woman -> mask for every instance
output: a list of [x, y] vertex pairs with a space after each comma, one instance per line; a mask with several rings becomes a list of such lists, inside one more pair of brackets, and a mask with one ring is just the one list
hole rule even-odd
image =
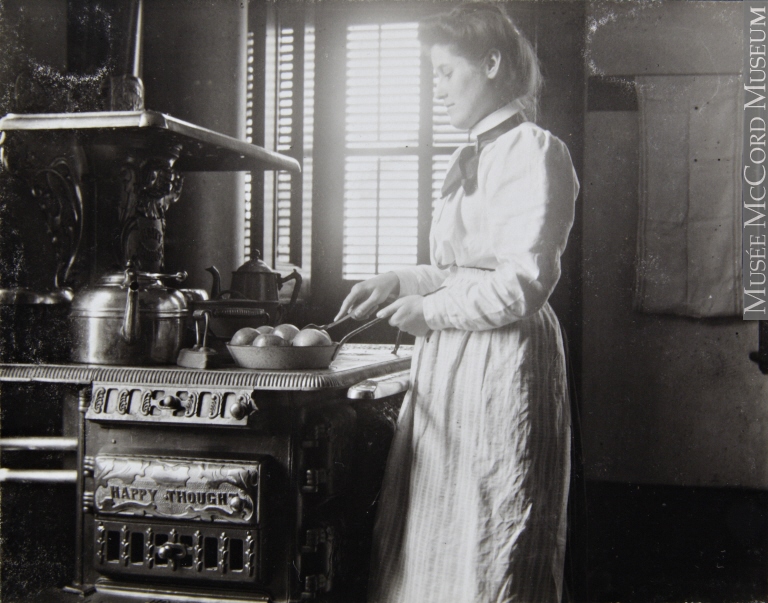
[[566, 145], [525, 118], [534, 106], [541, 75], [532, 48], [498, 5], [471, 2], [423, 23], [419, 39], [429, 49], [437, 80], [436, 96], [445, 103], [453, 127], [470, 130], [479, 140], [453, 154], [441, 198], [435, 208], [430, 238], [432, 264], [382, 274], [354, 286], [338, 312], [362, 318], [387, 301], [378, 314], [400, 329], [417, 336], [411, 370], [411, 387], [404, 401], [388, 462], [375, 529], [370, 600], [402, 603], [559, 602], [561, 596], [569, 474], [570, 422], [563, 347], [558, 321], [547, 301], [560, 276], [560, 259], [571, 227], [578, 184]]

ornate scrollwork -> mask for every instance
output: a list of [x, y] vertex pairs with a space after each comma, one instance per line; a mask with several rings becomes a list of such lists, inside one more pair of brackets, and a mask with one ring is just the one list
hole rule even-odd
[[132, 259], [139, 269], [154, 272], [162, 270], [164, 263], [164, 249], [165, 215], [168, 208], [180, 199], [183, 182], [183, 177], [173, 169], [181, 151], [181, 146], [175, 146], [163, 153], [156, 153], [145, 159], [139, 159], [130, 155], [120, 169], [120, 180], [122, 184], [118, 206], [118, 214], [121, 228], [120, 241], [120, 259], [124, 262]]
[[189, 417], [196, 416], [198, 411], [199, 401], [199, 396], [197, 392], [189, 392], [186, 405], [185, 416]]
[[70, 164], [62, 157], [54, 161], [50, 167], [41, 169], [34, 173], [32, 181], [32, 193], [45, 217], [46, 229], [53, 244], [58, 261], [54, 282], [56, 288], [65, 286], [70, 281], [70, 274], [80, 248], [82, 240], [84, 202], [81, 187]]
[[87, 491], [83, 493], [82, 505], [82, 509], [83, 513], [88, 514], [93, 513], [94, 503], [94, 493]]
[[[99, 515], [116, 515], [165, 518], [190, 521], [222, 521], [231, 524], [245, 524], [257, 521], [256, 510], [258, 506], [258, 479], [252, 475], [259, 472], [259, 465], [252, 463], [219, 463], [198, 459], [131, 457], [102, 455], [95, 458], [94, 483], [94, 510]], [[198, 480], [190, 484], [190, 473], [194, 465]]]
[[104, 388], [100, 388], [95, 391], [93, 398], [93, 411], [96, 413], [102, 413], [105, 405], [106, 391]]
[[127, 525], [122, 525], [120, 532], [120, 561], [124, 564], [122, 565], [128, 566], [130, 562], [130, 531]]
[[223, 397], [220, 393], [213, 393], [211, 397], [211, 402], [209, 414], [209, 418], [213, 419], [219, 416], [221, 412], [222, 401]]
[[219, 549], [218, 568], [220, 573], [225, 574], [229, 568], [229, 539], [224, 531], [219, 535]]
[[151, 390], [146, 390], [142, 395], [140, 410], [143, 415], [147, 416], [151, 415], [153, 406], [153, 395]]
[[244, 568], [249, 576], [253, 576], [255, 571], [256, 563], [256, 543], [251, 532], [249, 530], [246, 535], [245, 544], [245, 559]]
[[124, 415], [128, 414], [130, 406], [130, 401], [131, 393], [129, 389], [124, 389], [120, 391], [117, 409], [119, 413]]
[[202, 572], [204, 568], [203, 558], [204, 550], [204, 542], [202, 533], [198, 529], [194, 534], [194, 543], [193, 548], [194, 562], [194, 566], [197, 572]]
[[154, 566], [155, 560], [155, 555], [154, 532], [151, 526], [146, 529], [145, 534], [145, 543], [144, 556], [146, 567], [150, 569]]
[[97, 527], [96, 530], [95, 552], [96, 558], [99, 564], [103, 564], [105, 560], [106, 534], [106, 528], [104, 523], [100, 522]]
[[[84, 195], [82, 189], [82, 178], [85, 162], [82, 150], [71, 137], [60, 135], [46, 141], [22, 139], [19, 133], [1, 133], [0, 138], [0, 161], [4, 170], [25, 184], [38, 204], [44, 218], [45, 227], [53, 247], [56, 264], [54, 287], [60, 288], [71, 284], [73, 268], [81, 246], [83, 234]], [[51, 148], [58, 154], [51, 160]]]

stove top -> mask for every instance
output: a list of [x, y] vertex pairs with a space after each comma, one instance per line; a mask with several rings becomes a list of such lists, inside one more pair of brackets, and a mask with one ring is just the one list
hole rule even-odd
[[122, 383], [231, 387], [267, 390], [312, 391], [330, 388], [350, 387], [361, 381], [404, 370], [410, 366], [412, 346], [401, 346], [396, 356], [392, 354], [393, 344], [346, 344], [328, 369], [284, 370], [265, 370], [245, 369], [232, 366], [214, 369], [192, 369], [173, 366], [141, 367], [91, 365], [77, 364], [0, 364], [0, 382], [51, 382], [77, 384], [89, 384], [95, 381]]

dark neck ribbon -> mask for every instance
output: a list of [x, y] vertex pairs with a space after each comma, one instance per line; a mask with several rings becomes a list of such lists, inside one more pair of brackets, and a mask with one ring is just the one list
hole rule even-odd
[[478, 135], [476, 144], [465, 147], [461, 152], [457, 160], [452, 166], [445, 178], [441, 191], [443, 198], [455, 192], [461, 185], [467, 195], [475, 192], [477, 188], [477, 174], [480, 155], [484, 147], [494, 141], [500, 136], [526, 121], [523, 112], [519, 112], [489, 130]]

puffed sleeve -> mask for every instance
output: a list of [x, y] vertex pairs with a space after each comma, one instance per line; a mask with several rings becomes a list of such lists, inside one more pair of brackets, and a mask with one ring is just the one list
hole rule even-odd
[[473, 196], [464, 198], [464, 202], [480, 204], [475, 213], [477, 217], [471, 227], [480, 229], [482, 243], [496, 262], [495, 270], [488, 270], [470, 284], [460, 281], [424, 299], [424, 313], [427, 324], [433, 330], [452, 328], [468, 330], [484, 330], [503, 326], [531, 315], [538, 311], [548, 299], [560, 277], [560, 257], [565, 248], [574, 217], [574, 205], [579, 186], [568, 150], [562, 142], [548, 132], [532, 124], [526, 123], [498, 139], [486, 157], [482, 156], [478, 171], [478, 190]]

